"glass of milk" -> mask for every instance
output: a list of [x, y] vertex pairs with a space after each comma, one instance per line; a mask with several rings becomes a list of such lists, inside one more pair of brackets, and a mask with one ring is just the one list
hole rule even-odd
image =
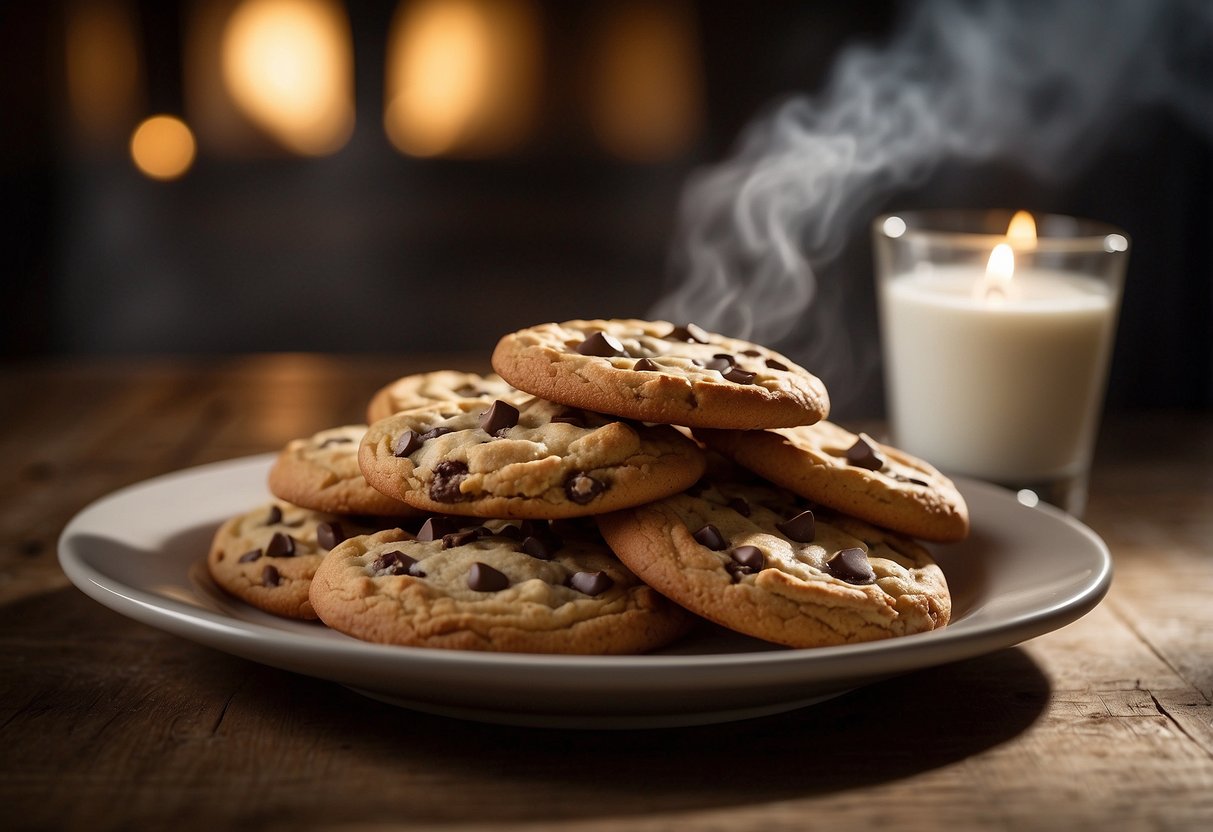
[[1103, 400], [1129, 248], [1127, 234], [1106, 224], [1064, 216], [1005, 212], [921, 211], [882, 216], [873, 223], [886, 397], [893, 444], [928, 461], [945, 472], [979, 478], [1014, 489], [1024, 503], [1044, 499], [1079, 517], [1085, 508], [1088, 477]]

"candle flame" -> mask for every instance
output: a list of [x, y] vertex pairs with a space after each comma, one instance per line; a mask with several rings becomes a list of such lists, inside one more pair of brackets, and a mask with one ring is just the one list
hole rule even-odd
[[1011, 246], [1017, 249], [1031, 248], [1035, 247], [1037, 238], [1036, 225], [1033, 217], [1028, 211], [1020, 210], [1015, 213], [1010, 221], [1006, 235]]
[[985, 279], [980, 285], [980, 294], [988, 302], [1002, 302], [1008, 296], [1014, 272], [1015, 264], [1014, 252], [1010, 244], [1000, 243], [994, 247], [987, 264]]

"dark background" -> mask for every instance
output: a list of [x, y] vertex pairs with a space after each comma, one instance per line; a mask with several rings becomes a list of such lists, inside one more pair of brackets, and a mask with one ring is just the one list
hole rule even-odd
[[[790, 93], [820, 90], [839, 50], [861, 38], [878, 45], [893, 32], [904, 9], [897, 2], [697, 2], [684, 5], [698, 45], [703, 108], [693, 140], [664, 160], [639, 163], [616, 158], [599, 147], [587, 125], [578, 72], [604, 3], [562, 3], [538, 2], [543, 28], [543, 95], [537, 124], [523, 145], [508, 154], [478, 159], [411, 159], [392, 148], [380, 125], [385, 37], [396, 2], [348, 3], [355, 58], [357, 123], [353, 137], [337, 154], [305, 159], [270, 150], [237, 159], [200, 146], [198, 160], [183, 179], [165, 183], [142, 177], [121, 145], [98, 153], [81, 153], [65, 113], [63, 29], [71, 4], [8, 3], [0, 13], [0, 43], [4, 56], [0, 171], [6, 208], [0, 344], [5, 362], [50, 355], [231, 353], [249, 351], [397, 352], [431, 350], [488, 350], [503, 332], [533, 323], [577, 317], [644, 316], [666, 286], [680, 194], [691, 172], [727, 157], [746, 124]], [[1016, 207], [1090, 217], [1123, 227], [1134, 241], [1109, 394], [1109, 407], [1213, 407], [1213, 152], [1208, 136], [1166, 106], [1132, 108], [1061, 180], [1043, 181], [1025, 171], [998, 165], [945, 166], [921, 186], [891, 194], [880, 210], [928, 207]], [[180, 40], [189, 3], [132, 3], [140, 28], [148, 112], [182, 109]], [[841, 257], [852, 278], [869, 287], [872, 278], [867, 235], [856, 235]], [[847, 397], [840, 417], [875, 416], [881, 405], [874, 379]], [[860, 292], [853, 320], [871, 328], [871, 292]], [[1213, 68], [1206, 38], [1194, 65]], [[848, 381], [825, 377], [832, 390]]]

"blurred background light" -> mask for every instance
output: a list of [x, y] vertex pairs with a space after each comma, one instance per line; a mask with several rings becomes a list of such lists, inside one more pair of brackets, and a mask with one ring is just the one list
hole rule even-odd
[[537, 96], [540, 42], [539, 18], [534, 3], [520, 0], [407, 0], [399, 5], [391, 27], [386, 68], [384, 127], [393, 145], [404, 154], [420, 157], [444, 155], [483, 156], [506, 152], [524, 140], [531, 127]]
[[170, 115], [156, 115], [145, 120], [135, 129], [130, 142], [130, 150], [133, 161], [140, 171], [149, 177], [159, 180], [171, 180], [179, 178], [189, 170], [195, 158], [196, 144], [192, 132], [184, 122]]
[[77, 0], [66, 8], [65, 25], [66, 54], [65, 75], [69, 108], [78, 134], [91, 144], [102, 144], [113, 140], [124, 141], [143, 106], [137, 24], [132, 6], [120, 0]]
[[702, 121], [702, 73], [699, 44], [693, 11], [686, 3], [649, 0], [628, 0], [607, 5], [597, 32], [589, 98], [590, 118], [596, 137], [607, 151], [629, 161], [647, 162], [667, 160], [685, 151], [695, 138]]
[[310, 157], [338, 151], [348, 140], [354, 127], [353, 85], [353, 55], [349, 25], [341, 5], [333, 0], [245, 0], [233, 11], [223, 31], [221, 59], [223, 84], [240, 111], [287, 149]]

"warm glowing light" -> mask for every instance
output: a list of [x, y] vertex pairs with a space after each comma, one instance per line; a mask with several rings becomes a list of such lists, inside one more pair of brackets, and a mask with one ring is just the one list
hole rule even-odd
[[1037, 238], [1036, 225], [1031, 213], [1021, 210], [1015, 213], [1010, 221], [1006, 235], [1011, 246], [1018, 249], [1035, 247]]
[[1104, 241], [1104, 250], [1110, 253], [1117, 252], [1123, 252], [1128, 250], [1128, 241], [1126, 237], [1120, 234], [1113, 233], [1105, 236]]
[[985, 279], [978, 287], [978, 291], [987, 302], [997, 303], [1005, 299], [1009, 291], [1014, 273], [1015, 263], [1014, 251], [1008, 243], [1000, 243], [994, 247], [987, 264]]
[[402, 152], [421, 157], [449, 154], [483, 155], [505, 151], [519, 142], [529, 129], [534, 104], [538, 55], [538, 28], [536, 8], [527, 0], [419, 0], [402, 4], [393, 23], [388, 54], [384, 124], [389, 139]]
[[66, 30], [66, 80], [70, 108], [76, 122], [90, 138], [125, 140], [130, 126], [141, 107], [139, 81], [139, 59], [132, 8], [126, 4], [112, 0], [78, 0], [67, 7]]
[[131, 137], [130, 148], [132, 159], [141, 172], [152, 178], [160, 180], [172, 180], [180, 177], [190, 168], [195, 157], [195, 140], [188, 126], [178, 118], [166, 115], [157, 115], [147, 119], [138, 126]]
[[222, 78], [234, 102], [250, 119], [290, 150], [306, 155], [324, 155], [340, 149], [351, 135], [354, 123], [353, 92], [353, 62], [349, 25], [341, 5], [333, 0], [244, 0], [229, 18], [222, 37]]
[[596, 57], [594, 83], [590, 98], [592, 123], [599, 139], [609, 151], [624, 158], [640, 161], [656, 161], [675, 156], [692, 142], [701, 122], [701, 94], [700, 59], [692, 12], [684, 2], [629, 1], [605, 5], [608, 16], [603, 22]]

